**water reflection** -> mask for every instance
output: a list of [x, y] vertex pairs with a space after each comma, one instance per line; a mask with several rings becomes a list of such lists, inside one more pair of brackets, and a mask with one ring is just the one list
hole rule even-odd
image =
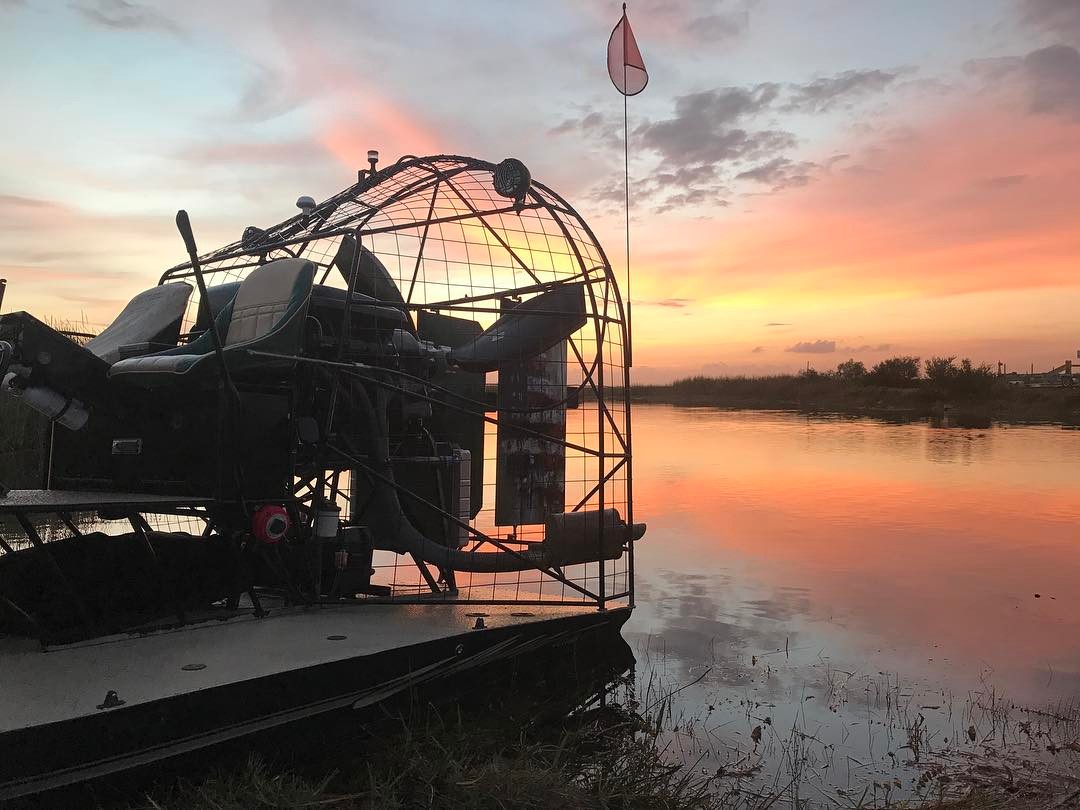
[[861, 756], [882, 779], [905, 742], [877, 730], [878, 707], [895, 713], [898, 703], [921, 712], [938, 748], [965, 738], [960, 718], [973, 709], [969, 696], [987, 691], [1031, 707], [1072, 702], [1080, 691], [1080, 615], [1074, 582], [1080, 559], [1080, 503], [1073, 483], [1080, 464], [1080, 434], [1051, 427], [1018, 427], [966, 430], [856, 419], [648, 406], [635, 410], [635, 493], [637, 514], [649, 521], [649, 533], [638, 549], [639, 606], [626, 632], [644, 665], [680, 684], [707, 675], [680, 695], [685, 710], [724, 727], [744, 742], [767, 714], [773, 729], [809, 722], [831, 746], [849, 746], [854, 726], [861, 723]]

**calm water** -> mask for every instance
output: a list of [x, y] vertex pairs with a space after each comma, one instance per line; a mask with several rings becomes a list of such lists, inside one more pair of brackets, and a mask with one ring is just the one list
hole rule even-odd
[[[676, 687], [701, 679], [675, 696], [676, 709], [699, 724], [699, 732], [674, 742], [706, 769], [755, 767], [758, 781], [785, 785], [796, 745], [815, 772], [808, 796], [828, 803], [886, 779], [900, 794], [910, 791], [931, 751], [942, 757], [972, 753], [987, 744], [1030, 753], [1047, 746], [1018, 724], [1035, 720], [1037, 732], [1046, 717], [1023, 707], [1065, 714], [1080, 694], [1080, 431], [1040, 426], [966, 430], [848, 418], [643, 406], [634, 411], [635, 510], [650, 530], [638, 548], [638, 607], [625, 633], [639, 660], [639, 679]], [[1049, 719], [1046, 732], [1069, 734]], [[757, 725], [763, 730], [759, 745], [751, 738]]]

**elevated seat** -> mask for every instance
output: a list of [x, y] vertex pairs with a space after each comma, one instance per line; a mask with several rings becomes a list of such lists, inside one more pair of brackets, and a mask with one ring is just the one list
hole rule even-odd
[[[247, 352], [252, 349], [294, 356], [299, 351], [316, 268], [309, 260], [289, 258], [270, 262], [254, 270], [240, 284], [232, 301], [222, 308], [215, 321], [223, 343], [225, 359], [231, 373], [242, 374], [251, 369], [291, 368], [292, 362], [250, 357]], [[213, 349], [212, 335], [208, 329], [188, 345], [148, 355], [121, 360], [109, 368], [109, 379], [151, 388], [189, 380], [204, 373], [214, 374], [218, 368]]]
[[178, 341], [181, 323], [192, 289], [188, 283], [176, 282], [151, 288], [134, 297], [108, 327], [85, 344], [85, 348], [93, 354], [111, 365], [132, 353], [159, 350], [166, 347], [175, 347]]
[[207, 291], [210, 311], [209, 317], [202, 306], [198, 307], [196, 318], [191, 330], [192, 337], [196, 337], [208, 330], [210, 318], [216, 319], [220, 315], [221, 311], [233, 301], [241, 285], [241, 281], [234, 281], [208, 287]]

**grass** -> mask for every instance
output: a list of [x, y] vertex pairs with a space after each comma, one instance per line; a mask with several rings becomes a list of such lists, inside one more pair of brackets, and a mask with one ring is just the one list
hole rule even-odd
[[[246, 810], [250, 808], [466, 808], [661, 808], [673, 810], [767, 810], [784, 807], [902, 808], [908, 810], [1025, 810], [1061, 806], [1080, 797], [1069, 793], [1080, 783], [1028, 783], [1002, 765], [989, 778], [987, 766], [970, 766], [972, 781], [943, 777], [946, 768], [926, 764], [927, 776], [917, 799], [896, 799], [893, 785], [881, 783], [815, 805], [812, 781], [815, 768], [807, 743], [815, 738], [797, 728], [774, 738], [786, 763], [782, 778], [754, 781], [755, 768], [708, 773], [673, 747], [673, 737], [695, 733], [673, 708], [674, 689], [654, 699], [634, 700], [630, 679], [623, 678], [624, 704], [595, 704], [558, 718], [521, 701], [522, 694], [485, 703], [484, 711], [462, 710], [456, 703], [439, 708], [414, 702], [407, 713], [391, 716], [328, 744], [329, 750], [305, 748], [306, 757], [274, 760], [254, 755], [221, 764], [208, 775], [175, 779], [120, 805], [128, 810]], [[925, 733], [915, 725], [912, 737]]]
[[[525, 734], [511, 741], [473, 725], [441, 724], [418, 728], [404, 727], [380, 750], [352, 757], [351, 763], [319, 778], [272, 766], [267, 760], [252, 755], [239, 768], [219, 770], [201, 781], [181, 780], [157, 790], [128, 805], [129, 810], [178, 810], [182, 808], [237, 810], [272, 807], [391, 808], [598, 808], [688, 810], [760, 810], [792, 804], [780, 800], [785, 791], [745, 791], [666, 760], [658, 737], [632, 719], [617, 716], [607, 721], [564, 730], [558, 740], [536, 740]], [[876, 791], [877, 797], [859, 796], [840, 806], [852, 808], [892, 807], [949, 810], [983, 810], [1045, 808], [1070, 797], [1016, 796], [1002, 790], [978, 789], [960, 798], [935, 798], [888, 802], [888, 792]]]
[[908, 387], [899, 388], [876, 385], [864, 380], [846, 380], [833, 375], [812, 374], [753, 377], [690, 377], [665, 385], [634, 385], [631, 398], [636, 403], [659, 403], [693, 406], [885, 415], [912, 418], [935, 416], [944, 417], [957, 426], [986, 427], [993, 421], [1080, 423], [1080, 393], [1070, 388], [1028, 388], [1009, 385], [996, 381], [981, 394], [949, 394], [930, 381], [923, 379]]
[[618, 707], [601, 707], [574, 714], [562, 724], [538, 722], [494, 711], [471, 717], [452, 710], [448, 716], [430, 706], [413, 716], [382, 723], [378, 732], [334, 761], [335, 771], [318, 776], [278, 767], [254, 755], [237, 768], [224, 768], [199, 781], [183, 779], [144, 795], [127, 806], [140, 809], [205, 808], [219, 810], [264, 807], [430, 808], [668, 808], [672, 810], [730, 807], [729, 799], [714, 789], [713, 779], [681, 764], [669, 763], [662, 740], [664, 726], [656, 720], [665, 710], [657, 706], [651, 721], [636, 712]]

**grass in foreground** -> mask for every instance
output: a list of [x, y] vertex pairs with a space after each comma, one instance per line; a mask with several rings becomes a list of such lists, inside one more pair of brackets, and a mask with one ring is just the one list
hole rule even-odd
[[[791, 806], [788, 793], [763, 793], [691, 765], [673, 764], [666, 747], [668, 705], [660, 704], [643, 716], [632, 707], [607, 707], [576, 714], [559, 725], [511, 714], [487, 714], [478, 718], [442, 715], [430, 707], [419, 713], [420, 719], [388, 721], [364, 740], [344, 744], [330, 761], [336, 770], [326, 775], [327, 761], [314, 768], [277, 766], [255, 755], [196, 780], [182, 779], [143, 795], [126, 806], [142, 810], [282, 808], [572, 808], [764, 810]], [[866, 797], [833, 803], [839, 807], [938, 808], [942, 810], [1027, 810], [1050, 807], [1071, 807], [1080, 797], [1037, 795], [978, 790], [961, 798], [933, 797], [917, 801], [873, 803]]]
[[421, 724], [398, 722], [377, 738], [368, 739], [324, 778], [312, 778], [278, 770], [259, 757], [251, 757], [239, 769], [218, 771], [200, 782], [181, 780], [129, 805], [140, 808], [213, 808], [221, 810], [262, 807], [449, 808], [591, 808], [595, 807], [688, 809], [733, 806], [715, 790], [712, 779], [664, 759], [659, 729], [631, 712], [616, 708], [594, 710], [572, 718], [560, 729], [529, 723], [523, 729], [495, 718], [447, 719], [430, 710]]

